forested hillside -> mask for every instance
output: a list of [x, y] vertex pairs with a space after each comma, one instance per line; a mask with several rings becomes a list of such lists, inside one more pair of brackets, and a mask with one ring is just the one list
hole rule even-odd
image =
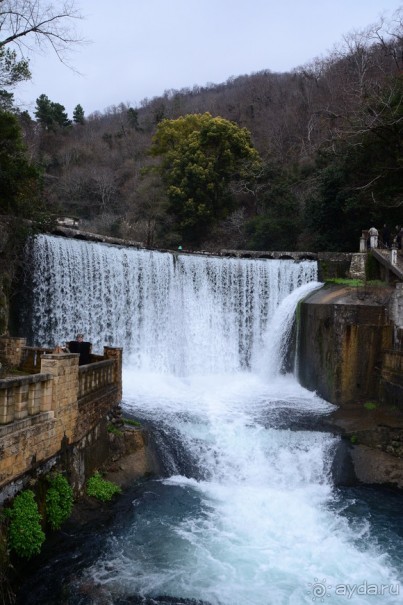
[[[28, 160], [41, 168], [47, 213], [80, 217], [82, 229], [138, 240], [151, 246], [188, 247], [208, 249], [221, 248], [339, 250], [356, 251], [362, 229], [387, 224], [393, 230], [403, 222], [403, 49], [401, 12], [389, 23], [381, 23], [362, 32], [349, 35], [329, 55], [287, 73], [263, 72], [232, 78], [224, 84], [167, 91], [160, 97], [145, 100], [135, 109], [124, 104], [87, 116], [84, 107], [77, 106], [70, 121], [60, 99], [50, 100], [43, 94], [37, 101], [35, 118], [16, 112], [23, 130]], [[195, 113], [192, 119], [182, 119]]]

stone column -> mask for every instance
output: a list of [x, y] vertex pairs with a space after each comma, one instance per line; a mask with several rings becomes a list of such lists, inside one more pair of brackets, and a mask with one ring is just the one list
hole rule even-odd
[[79, 360], [79, 355], [74, 353], [66, 354], [44, 354], [41, 358], [41, 373], [50, 374], [53, 376], [52, 386], [51, 409], [54, 411], [55, 417], [58, 422], [58, 438], [61, 440], [65, 435], [71, 443], [74, 437], [77, 421], [78, 412]]
[[397, 263], [397, 249], [395, 245], [392, 245], [392, 247], [390, 251], [390, 262], [392, 265], [396, 265]]
[[115, 359], [115, 382], [118, 388], [118, 403], [122, 398], [122, 364], [123, 348], [104, 346], [104, 354], [105, 358], [111, 359]]

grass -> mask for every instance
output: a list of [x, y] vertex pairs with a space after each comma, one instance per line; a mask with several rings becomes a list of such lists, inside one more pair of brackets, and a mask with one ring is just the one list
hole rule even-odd
[[357, 279], [339, 278], [333, 278], [331, 279], [327, 279], [325, 283], [328, 284], [344, 285], [352, 287], [387, 287], [388, 284], [380, 280], [370, 280], [366, 281]]

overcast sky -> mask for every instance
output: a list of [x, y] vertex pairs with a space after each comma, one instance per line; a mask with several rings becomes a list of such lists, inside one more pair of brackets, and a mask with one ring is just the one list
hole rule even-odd
[[38, 96], [44, 92], [52, 100], [65, 106], [70, 116], [74, 107], [80, 102], [87, 114], [124, 102], [134, 107], [143, 99], [163, 94], [164, 90], [224, 82], [230, 77], [267, 69], [276, 72], [290, 70], [328, 52], [348, 32], [362, 29], [378, 20], [381, 14], [391, 15], [403, 3], [399, 0], [76, 0], [84, 19], [77, 24], [80, 34], [90, 42], [75, 49], [69, 60], [79, 74], [60, 64], [50, 51], [45, 56], [32, 56], [31, 61], [32, 81], [20, 85], [15, 91], [16, 100], [32, 113]]

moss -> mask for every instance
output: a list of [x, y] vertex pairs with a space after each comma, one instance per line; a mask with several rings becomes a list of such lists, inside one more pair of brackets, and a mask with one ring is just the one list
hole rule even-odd
[[118, 429], [115, 425], [111, 424], [109, 424], [107, 428], [107, 431], [111, 434], [118, 436], [120, 436], [123, 434], [121, 430]]
[[130, 425], [128, 426], [140, 427], [142, 426], [140, 422], [136, 420], [124, 418], [123, 420], [125, 424]]
[[377, 402], [369, 401], [364, 403], [364, 408], [367, 410], [375, 410], [378, 406]]
[[327, 284], [331, 284], [344, 285], [352, 287], [361, 287], [365, 285], [365, 281], [357, 279], [337, 278], [333, 278], [331, 279], [327, 279], [325, 283]]

